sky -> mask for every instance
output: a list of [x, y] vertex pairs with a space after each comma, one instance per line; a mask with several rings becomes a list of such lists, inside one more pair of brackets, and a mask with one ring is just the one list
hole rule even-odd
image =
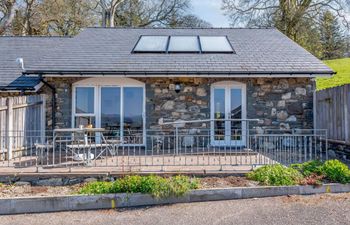
[[193, 0], [191, 1], [193, 8], [193, 13], [198, 16], [202, 19], [210, 23], [215, 27], [229, 27], [229, 22], [227, 18], [223, 15], [223, 11], [221, 9], [221, 0]]

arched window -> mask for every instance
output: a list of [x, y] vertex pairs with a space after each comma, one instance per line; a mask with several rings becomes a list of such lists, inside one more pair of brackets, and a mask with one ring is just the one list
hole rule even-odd
[[104, 78], [90, 78], [79, 81], [73, 84], [72, 119], [72, 127], [89, 126], [100, 128], [105, 128], [108, 136], [119, 137], [123, 140], [125, 144], [144, 144], [145, 122], [145, 86], [143, 82], [128, 78], [115, 78], [108, 77]]

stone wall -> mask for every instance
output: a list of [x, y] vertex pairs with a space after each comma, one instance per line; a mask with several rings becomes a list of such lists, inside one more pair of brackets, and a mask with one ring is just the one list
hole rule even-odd
[[[306, 129], [313, 128], [313, 96], [314, 84], [309, 78], [242, 78], [238, 79], [188, 78], [140, 78], [136, 80], [143, 81], [146, 85], [146, 124], [147, 129], [159, 128], [159, 121], [167, 122], [178, 120], [189, 120], [206, 119], [210, 118], [210, 90], [211, 84], [220, 81], [231, 80], [246, 83], [247, 87], [247, 118], [254, 119], [262, 119], [259, 123], [250, 125], [258, 128], [279, 129], [301, 128]], [[57, 88], [56, 127], [71, 127], [72, 83], [82, 79], [83, 78], [51, 78], [47, 81]], [[47, 107], [48, 129], [50, 129], [51, 119], [51, 102], [50, 91], [45, 89], [48, 95]], [[175, 92], [175, 83], [181, 83], [181, 91], [178, 93]]]
[[[197, 120], [210, 118], [210, 86], [207, 79], [191, 78], [165, 79], [163, 78], [152, 78], [146, 80], [146, 95], [147, 101], [146, 105], [147, 123], [147, 127], [151, 129], [159, 128], [159, 122], [172, 122], [178, 120]], [[181, 89], [179, 93], [176, 93], [175, 88], [176, 83], [181, 84]]]
[[248, 83], [249, 83], [247, 90], [248, 112], [248, 118], [257, 118], [262, 120], [258, 123], [262, 128], [272, 129], [288, 129], [292, 128], [313, 129], [313, 92], [315, 88], [315, 84], [310, 79], [302, 78], [276, 79], [267, 79], [259, 78], [257, 79], [250, 79]]
[[[72, 84], [82, 79], [83, 78], [48, 78], [46, 81], [56, 88], [56, 109], [55, 113], [56, 119], [56, 128], [66, 128], [71, 127], [72, 103]], [[46, 124], [47, 126], [47, 130], [52, 130], [52, 92], [48, 87], [44, 87], [41, 92], [47, 94], [46, 111], [46, 116], [47, 120]]]
[[350, 144], [343, 143], [331, 141], [328, 141], [328, 155], [329, 159], [338, 159], [342, 160], [349, 165], [350, 165]]
[[[246, 83], [247, 87], [247, 118], [252, 119], [260, 119], [259, 124], [251, 124], [251, 126], [269, 129], [287, 129], [296, 128], [309, 129], [313, 128], [313, 96], [314, 84], [310, 79], [300, 78], [278, 79], [257, 78], [243, 79], [226, 79], [198, 78], [162, 79], [147, 79], [147, 123], [149, 128], [157, 127], [160, 119], [165, 122], [179, 120], [187, 120], [206, 119], [210, 118], [210, 88], [213, 83], [221, 81], [230, 80]], [[181, 91], [177, 94], [174, 89], [175, 83], [180, 83], [182, 87]]]

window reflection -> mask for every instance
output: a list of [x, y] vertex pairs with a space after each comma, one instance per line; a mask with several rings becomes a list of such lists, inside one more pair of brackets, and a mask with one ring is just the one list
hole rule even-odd
[[[84, 127], [100, 127], [106, 129], [105, 136], [109, 139], [122, 139], [124, 144], [143, 144], [143, 135], [144, 125], [143, 121], [144, 99], [144, 87], [121, 87], [104, 86], [100, 87], [75, 87], [75, 103], [74, 126], [77, 127], [83, 126]], [[98, 88], [98, 97], [95, 101], [95, 88]], [[96, 113], [94, 109], [96, 103], [99, 107]]]
[[[215, 119], [225, 119], [225, 89], [215, 89], [214, 92], [214, 105], [215, 103], [214, 109], [215, 109], [214, 113]], [[225, 121], [223, 120], [221, 121], [214, 121], [214, 130], [215, 140], [224, 140], [225, 138]]]
[[[242, 117], [242, 96], [241, 89], [231, 89], [231, 103], [230, 113], [231, 119], [241, 119]], [[231, 121], [231, 140], [241, 140], [242, 130], [242, 122], [240, 121]]]
[[107, 129], [108, 131], [109, 129], [108, 136], [120, 136], [120, 115], [121, 107], [120, 109], [121, 92], [119, 87], [102, 87], [101, 90], [101, 127]]
[[76, 106], [76, 113], [83, 114], [90, 114], [94, 113], [94, 87], [77, 87], [76, 90], [76, 100], [75, 98]]
[[134, 144], [138, 144], [142, 143], [143, 129], [143, 88], [139, 87], [125, 87], [124, 90], [124, 138], [125, 142]]

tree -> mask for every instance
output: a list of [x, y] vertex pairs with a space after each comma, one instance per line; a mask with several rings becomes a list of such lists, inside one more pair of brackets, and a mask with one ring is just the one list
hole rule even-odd
[[329, 11], [325, 11], [321, 16], [320, 21], [320, 33], [321, 39], [320, 37], [323, 52], [322, 57], [322, 59], [333, 59], [343, 57], [346, 46], [344, 36], [339, 24], [334, 15]]
[[22, 1], [17, 1], [17, 7], [15, 17], [13, 21], [11, 29], [11, 33], [14, 35], [20, 35], [24, 36], [29, 35], [38, 35], [42, 34], [39, 28], [38, 27], [38, 23], [40, 22], [40, 18], [38, 16], [38, 8], [37, 8], [41, 1], [37, 0], [20, 0]]
[[138, 27], [157, 26], [169, 26], [169, 21], [177, 15], [182, 14], [189, 6], [188, 0], [154, 0], [150, 1], [134, 0], [129, 0], [122, 3], [116, 12], [115, 23], [119, 26], [134, 26]]
[[27, 34], [32, 35], [31, 18], [33, 15], [33, 8], [36, 1], [37, 0], [24, 0], [24, 1], [26, 5], [24, 12], [23, 18], [24, 18], [23, 28], [22, 35], [26, 36], [25, 35]]
[[299, 23], [298, 28], [298, 32], [296, 36], [295, 37], [295, 41], [300, 45], [317, 57], [320, 58], [322, 57], [322, 51], [323, 53], [322, 46], [320, 40], [320, 34], [318, 26], [311, 21], [311, 20], [304, 19]]
[[91, 1], [83, 0], [22, 0], [18, 5], [16, 12], [15, 18], [13, 22], [11, 31], [13, 35], [64, 35], [76, 35], [83, 28], [87, 26], [91, 26], [96, 24], [96, 18], [94, 13], [91, 9]]
[[194, 15], [189, 14], [187, 13], [190, 8], [190, 4], [189, 0], [155, 0], [151, 1], [133, 0], [126, 0], [119, 5], [116, 11], [115, 20], [115, 26], [140, 27], [210, 27], [210, 24]]
[[97, 5], [101, 9], [102, 19], [102, 27], [114, 27], [115, 25], [115, 16], [117, 8], [120, 4], [124, 2], [124, 0], [98, 0]]
[[204, 28], [208, 28], [212, 27], [212, 24], [211, 24], [206, 21], [201, 19], [195, 15], [191, 14], [186, 14], [188, 15], [181, 16], [178, 18], [174, 20], [172, 24], [169, 25], [172, 27], [181, 27]]
[[63, 36], [68, 35], [70, 36], [78, 34], [81, 30], [83, 28], [97, 24], [96, 21], [96, 17], [93, 11], [91, 10], [92, 6], [92, 2], [87, 0], [44, 0], [40, 7], [39, 12], [41, 15], [41, 23], [45, 26], [46, 32], [50, 34], [63, 35]]
[[349, 20], [348, 16], [350, 4], [350, 0], [223, 0], [223, 4], [222, 7], [225, 12], [230, 18], [233, 25], [242, 24], [248, 25], [253, 21], [257, 21], [261, 18], [269, 18], [269, 22], [272, 22], [278, 28], [288, 36], [295, 40], [296, 40], [299, 32], [300, 24], [303, 20], [311, 20], [313, 21], [318, 20], [319, 16], [323, 11], [328, 10], [338, 16], [341, 20], [344, 26], [349, 27]]
[[10, 28], [13, 21], [15, 17], [16, 9], [16, 0], [1, 0], [0, 3], [0, 35], [4, 34]]
[[15, 35], [76, 35], [82, 28], [101, 24], [104, 26], [112, 27], [116, 26], [153, 27], [208, 27], [212, 25], [193, 15], [188, 14], [190, 7], [190, 0], [90, 0], [0, 0], [0, 35], [5, 32]]

